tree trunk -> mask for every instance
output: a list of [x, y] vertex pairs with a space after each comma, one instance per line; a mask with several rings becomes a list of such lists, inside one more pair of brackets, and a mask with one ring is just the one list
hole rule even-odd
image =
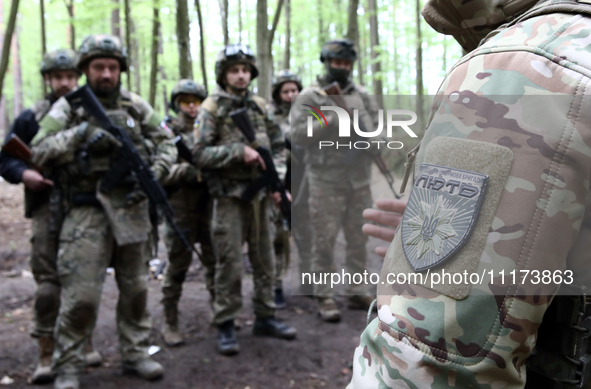
[[416, 89], [417, 99], [416, 101], [417, 105], [416, 110], [416, 114], [421, 122], [423, 115], [423, 97], [424, 89], [423, 85], [422, 52], [421, 18], [420, 11], [421, 7], [420, 0], [416, 0], [416, 37], [417, 41], [416, 52]]
[[351, 40], [355, 43], [355, 48], [358, 54], [358, 67], [359, 83], [362, 84], [363, 82], [363, 70], [362, 57], [360, 47], [360, 40], [358, 18], [357, 12], [359, 4], [359, 0], [350, 0], [348, 12], [348, 26], [347, 31], [346, 38]]
[[382, 85], [381, 62], [379, 57], [381, 53], [380, 52], [379, 34], [377, 12], [377, 0], [368, 0], [368, 6], [370, 29], [371, 61], [373, 92], [377, 97], [379, 106], [382, 106], [383, 87]]
[[242, 22], [242, 0], [238, 0], [238, 27], [239, 33], [238, 38], [238, 42], [241, 43], [241, 36], [243, 27]]
[[273, 71], [272, 43], [279, 20], [282, 6], [284, 0], [278, 0], [277, 8], [275, 12], [272, 28], [269, 32], [268, 27], [267, 0], [257, 0], [257, 60], [259, 68], [259, 74], [257, 84], [257, 94], [267, 99], [271, 96], [271, 78]]
[[290, 69], [290, 64], [291, 32], [291, 0], [285, 0], [285, 24], [286, 28], [285, 41], [285, 47], [283, 63], [283, 69]]
[[443, 45], [442, 66], [443, 74], [445, 75], [447, 72], [447, 36], [444, 35], [443, 40]]
[[206, 66], [205, 47], [205, 38], [202, 17], [201, 9], [199, 0], [195, 0], [195, 5], [197, 12], [198, 21], [200, 37], [200, 56], [201, 70], [203, 78], [203, 83], [206, 89], [208, 89], [207, 72]]
[[135, 26], [135, 24], [131, 18], [130, 20], [130, 27], [132, 35], [130, 52], [131, 50], [132, 54], [133, 73], [135, 89], [134, 92], [141, 96], [141, 67], [139, 61], [140, 58], [139, 53], [139, 40], [138, 42]]
[[156, 92], [157, 81], [158, 63], [158, 54], [160, 22], [159, 17], [159, 0], [154, 0], [153, 7], [153, 15], [151, 51], [151, 58], [150, 79], [149, 83], [150, 87], [149, 92], [149, 103], [153, 108], [155, 104]]
[[218, 0], [220, 11], [222, 26], [223, 35], [224, 41], [224, 46], [228, 45], [229, 43], [228, 17], [228, 0]]
[[68, 3], [66, 0], [65, 4], [68, 12], [69, 18], [69, 29], [70, 47], [72, 50], [76, 50], [76, 38], [74, 20], [74, 0], [70, 0]]
[[[45, 55], [46, 51], [46, 36], [45, 17], [45, 13], [44, 0], [40, 0], [40, 7], [41, 41], [41, 46], [42, 56]], [[47, 93], [47, 84], [46, 86], [45, 81], [42, 77], [42, 89], [44, 97]]]
[[[6, 72], [8, 67], [8, 63], [10, 55], [10, 50], [12, 38], [16, 22], [16, 18], [19, 4], [19, 0], [12, 0], [11, 8], [7, 26], [4, 35], [2, 50], [2, 56], [0, 62], [0, 96], [3, 96], [3, 83]], [[3, 17], [2, 20], [3, 23]]]
[[22, 73], [20, 57], [20, 53], [19, 32], [20, 28], [17, 28], [12, 41], [12, 65], [11, 69], [13, 78], [13, 117], [17, 117], [23, 109], [23, 94]]
[[324, 21], [322, 9], [322, 0], [317, 0], [318, 25], [319, 30], [318, 31], [318, 40], [321, 48], [322, 47], [326, 41], [326, 38], [324, 25]]
[[[127, 60], [130, 68], [127, 72], [127, 89], [131, 92], [131, 80], [132, 74], [131, 76], [132, 69], [133, 57], [131, 45], [131, 12], [130, 7], [129, 0], [124, 0], [124, 5], [125, 27], [125, 45], [127, 48], [128, 59]], [[132, 70], [135, 71], [135, 69]]]
[[119, 0], [112, 0], [113, 6], [111, 13], [111, 35], [117, 36], [117, 37], [121, 38], [120, 17], [120, 4]]
[[187, 0], [177, 0], [177, 11], [176, 15], [177, 25], [177, 40], [179, 55], [179, 64], [180, 78], [185, 79], [193, 79], [192, 68], [192, 62], [190, 50], [189, 24]]

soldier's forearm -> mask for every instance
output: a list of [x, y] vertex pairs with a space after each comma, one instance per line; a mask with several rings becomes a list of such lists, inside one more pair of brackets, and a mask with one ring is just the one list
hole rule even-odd
[[222, 168], [234, 163], [239, 162], [244, 160], [244, 144], [238, 143], [234, 143], [230, 145], [217, 146], [197, 147], [194, 152], [194, 161], [198, 168], [207, 168], [211, 169]]
[[60, 165], [68, 163], [74, 160], [76, 152], [82, 141], [80, 134], [80, 125], [70, 129], [59, 132], [55, 134], [46, 136], [33, 146], [32, 150], [31, 161], [36, 165], [42, 167], [53, 165]]

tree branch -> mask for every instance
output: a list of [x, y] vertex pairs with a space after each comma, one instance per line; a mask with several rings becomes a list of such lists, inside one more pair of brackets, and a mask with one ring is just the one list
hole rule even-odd
[[268, 47], [269, 53], [271, 52], [273, 39], [274, 39], [274, 35], [277, 28], [284, 0], [278, 0], [277, 8], [274, 17], [272, 28], [269, 32], [268, 37]]

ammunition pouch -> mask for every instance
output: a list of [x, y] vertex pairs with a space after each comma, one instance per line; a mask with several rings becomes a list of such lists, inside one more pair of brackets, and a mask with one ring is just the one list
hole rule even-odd
[[102, 207], [102, 205], [97, 198], [95, 192], [75, 192], [70, 195], [70, 202], [71, 206], [89, 206]]
[[572, 295], [557, 295], [552, 302], [545, 314], [538, 332], [537, 344], [532, 354], [526, 362], [527, 368], [527, 376], [526, 389], [542, 388], [555, 389], [577, 389], [582, 388], [591, 381], [591, 356], [589, 348], [591, 341], [591, 297], [587, 295], [584, 287], [569, 285], [563, 286], [560, 292], [565, 293], [565, 287], [572, 291]]

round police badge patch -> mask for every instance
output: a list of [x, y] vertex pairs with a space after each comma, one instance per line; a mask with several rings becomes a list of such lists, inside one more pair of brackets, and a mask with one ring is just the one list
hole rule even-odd
[[466, 243], [476, 221], [484, 196], [489, 176], [481, 174], [453, 168], [428, 164], [422, 164], [412, 189], [406, 210], [401, 225], [401, 234], [403, 251], [411, 267], [416, 271], [422, 271], [439, 265], [448, 259]]

